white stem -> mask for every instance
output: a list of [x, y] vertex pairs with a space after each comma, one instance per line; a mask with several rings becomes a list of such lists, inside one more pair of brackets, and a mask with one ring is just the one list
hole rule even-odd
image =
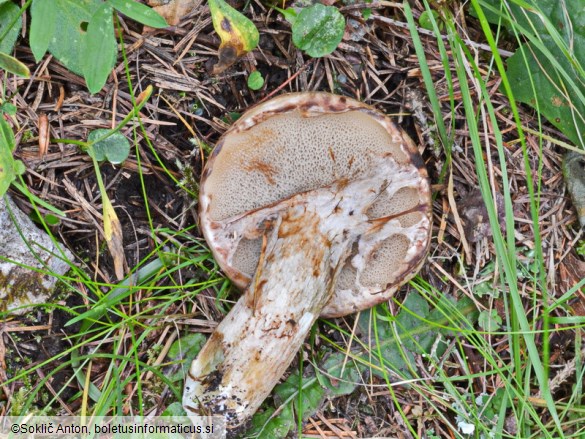
[[295, 196], [294, 203], [289, 199], [280, 206], [272, 206], [264, 212], [256, 211], [254, 220], [246, 220], [247, 224], [263, 222], [266, 233], [258, 271], [244, 295], [217, 328], [192, 364], [186, 380], [183, 404], [189, 415], [217, 414], [225, 415], [228, 428], [235, 428], [243, 425], [254, 413], [280, 379], [297, 353], [310, 329], [333, 293], [336, 278], [353, 245], [363, 233], [368, 234], [373, 225], [365, 213], [382, 191], [388, 187], [387, 177], [395, 164], [388, 159], [373, 169], [372, 175], [353, 182], [344, 181], [330, 187]]
[[[298, 217], [280, 223], [268, 245], [264, 255], [266, 263], [257, 273], [252, 285], [220, 324], [191, 366], [185, 390], [184, 405], [194, 413], [201, 413], [202, 409], [225, 416], [228, 427], [235, 427], [246, 421], [257, 409], [282, 376], [300, 348], [306, 336], [332, 293], [331, 284], [333, 273], [329, 265], [330, 243], [322, 233], [310, 233], [317, 220], [307, 222], [307, 218]], [[274, 235], [288, 235], [281, 238]]]

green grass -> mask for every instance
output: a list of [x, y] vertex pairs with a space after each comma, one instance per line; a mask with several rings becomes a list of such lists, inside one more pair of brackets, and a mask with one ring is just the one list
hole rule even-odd
[[[78, 393], [63, 403], [68, 404], [81, 398], [82, 404], [78, 415], [85, 416], [123, 415], [128, 412], [135, 415], [145, 415], [156, 406], [155, 396], [159, 396], [162, 388], [168, 387], [174, 401], [182, 401], [182, 379], [171, 381], [163, 369], [175, 365], [182, 370], [189, 366], [185, 353], [178, 359], [158, 358], [157, 353], [170, 347], [165, 345], [167, 340], [181, 339], [184, 333], [178, 330], [172, 316], [183, 318], [196, 315], [197, 305], [193, 299], [203, 291], [213, 290], [218, 301], [225, 295], [230, 283], [221, 274], [206, 245], [194, 236], [192, 227], [182, 230], [156, 229], [149, 208], [149, 202], [142, 168], [139, 167], [142, 193], [155, 248], [135, 266], [123, 281], [113, 285], [90, 278], [90, 266], [70, 264], [71, 271], [63, 276], [57, 276], [62, 289], [83, 298], [85, 305], [71, 309], [53, 302], [41, 306], [48, 312], [59, 309], [72, 317], [63, 329], [70, 332], [64, 339], [70, 343], [69, 348], [46, 360], [11, 372], [11, 377], [2, 384], [9, 385], [20, 382], [25, 383], [25, 391], [16, 395], [8, 408], [10, 416], [18, 416], [33, 413], [41, 414], [38, 405], [46, 408], [46, 414], [53, 414], [64, 408], [60, 406], [66, 388], [73, 385], [79, 388]], [[177, 185], [181, 184], [167, 168], [148, 139], [144, 126], [140, 122], [134, 130], [134, 143], [139, 164], [138, 130], [142, 130], [142, 135], [160, 166]], [[57, 373], [73, 370], [73, 375], [53, 394], [47, 393], [47, 386]], [[123, 52], [129, 89], [134, 91], [125, 52]], [[144, 103], [138, 103], [133, 97], [133, 118]], [[157, 336], [162, 332], [168, 334], [167, 338], [153, 342], [148, 338]], [[182, 273], [186, 270], [197, 274], [184, 280]], [[37, 380], [36, 374], [48, 367], [52, 368]], [[56, 240], [48, 226], [42, 223], [47, 232]], [[8, 319], [8, 313], [0, 313], [0, 319]], [[148, 382], [143, 380], [147, 373], [151, 375]], [[99, 175], [100, 169], [96, 165], [95, 170]], [[99, 374], [92, 372], [97, 367]]]
[[[530, 160], [518, 107], [508, 81], [504, 62], [498, 54], [498, 36], [486, 21], [480, 2], [472, 0], [471, 5], [475, 10], [487, 41], [492, 49], [490, 62], [502, 80], [502, 87], [509, 100], [521, 147], [527, 181], [535, 183], [527, 185], [532, 223], [534, 248], [533, 265], [536, 274], [528, 279], [518, 280], [519, 252], [514, 234], [516, 227], [509, 178], [509, 173], [503, 138], [486, 83], [488, 79], [476, 64], [477, 57], [466, 44], [455, 25], [456, 19], [447, 7], [440, 8], [440, 13], [447, 37], [445, 44], [433, 15], [429, 14], [437, 38], [436, 42], [444, 67], [451, 97], [457, 80], [465, 113], [475, 164], [475, 176], [488, 211], [495, 249], [499, 278], [495, 287], [501, 290], [507, 313], [506, 332], [491, 334], [478, 332], [473, 325], [461, 329], [454, 337], [458, 344], [468, 344], [481, 354], [485, 366], [479, 374], [468, 373], [457, 376], [460, 381], [469, 380], [469, 385], [463, 387], [455, 385], [445, 369], [437, 365], [437, 375], [431, 380], [424, 380], [425, 386], [413, 388], [434, 407], [436, 417], [450, 412], [446, 424], [454, 415], [475, 426], [475, 435], [494, 433], [499, 438], [504, 429], [505, 416], [513, 416], [517, 425], [517, 434], [510, 437], [579, 437], [585, 424], [579, 414], [583, 410], [580, 385], [576, 385], [570, 405], [559, 404], [549, 389], [549, 340], [552, 333], [550, 315], [556, 305], [549, 307], [553, 300], [547, 289], [546, 268], [540, 234], [539, 213], [542, 185], [542, 161], [543, 135], [539, 136], [539, 161], [536, 169], [531, 169]], [[451, 157], [452, 136], [444, 120], [442, 104], [438, 101], [424, 49], [416, 28], [416, 22], [409, 4], [405, 1], [404, 9], [430, 102], [447, 157]], [[478, 393], [470, 383], [480, 377], [484, 383], [496, 379], [504, 393], [499, 394], [499, 416], [492, 426], [482, 415], [482, 408], [475, 403]], [[496, 165], [501, 171], [501, 183], [504, 206], [505, 228], [500, 227], [493, 194], [497, 191], [491, 169]], [[492, 336], [508, 344], [512, 358], [502, 358], [489, 342]], [[398, 400], [394, 398], [397, 409], [413, 434], [415, 427], [401, 409]], [[498, 163], [486, 163], [485, 154], [489, 157], [492, 148], [497, 152]], [[443, 393], [443, 400], [450, 403], [439, 405], [429, 397], [439, 393]], [[434, 292], [427, 286], [418, 288], [431, 302]], [[563, 304], [584, 282], [580, 283], [559, 299]], [[491, 146], [486, 143], [482, 134], [489, 131], [495, 140]], [[465, 437], [458, 428], [451, 423], [451, 431], [458, 437]], [[534, 293], [528, 299], [522, 294], [527, 284]], [[581, 328], [583, 319], [565, 321], [570, 322]], [[582, 372], [579, 366], [577, 384], [582, 383]], [[514, 29], [518, 38], [522, 36], [521, 29]], [[540, 399], [532, 398], [540, 390]], [[426, 10], [431, 11], [429, 4], [425, 1]], [[568, 424], [574, 432], [569, 435]], [[395, 395], [389, 382], [388, 389]]]

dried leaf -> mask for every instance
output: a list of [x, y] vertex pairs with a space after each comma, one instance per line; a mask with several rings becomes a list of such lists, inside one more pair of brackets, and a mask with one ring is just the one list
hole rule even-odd
[[172, 0], [166, 3], [159, 0], [149, 0], [148, 4], [163, 17], [167, 20], [168, 25], [173, 26], [179, 24], [180, 20], [195, 9], [201, 2], [197, 0]]
[[39, 138], [38, 142], [39, 146], [39, 157], [43, 157], [47, 154], [50, 137], [50, 127], [47, 115], [43, 113], [39, 115]]
[[563, 167], [563, 174], [567, 188], [578, 216], [581, 227], [585, 227], [585, 155], [581, 153], [571, 151], [564, 155], [562, 169]]
[[124, 277], [124, 260], [123, 237], [121, 224], [113, 207], [108, 197], [103, 193], [103, 212], [104, 232], [108, 248], [113, 259], [115, 272], [117, 279], [121, 281]]
[[[492, 237], [492, 231], [489, 221], [488, 212], [480, 190], [474, 189], [462, 197], [458, 205], [459, 211], [464, 224], [465, 235], [468, 241], [474, 243], [481, 241], [486, 237]], [[505, 224], [504, 211], [504, 201], [503, 197], [500, 193], [496, 193], [496, 205], [500, 224], [503, 228]]]

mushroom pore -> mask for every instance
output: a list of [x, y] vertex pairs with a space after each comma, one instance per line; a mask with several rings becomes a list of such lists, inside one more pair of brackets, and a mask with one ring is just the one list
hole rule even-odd
[[220, 139], [203, 172], [200, 190], [200, 226], [218, 263], [234, 283], [246, 291], [216, 329], [191, 366], [186, 380], [183, 403], [188, 415], [216, 414], [225, 415], [228, 429], [242, 426], [257, 409], [284, 373], [317, 318], [347, 315], [386, 300], [404, 283], [415, 275], [425, 258], [430, 240], [431, 220], [430, 190], [426, 171], [415, 145], [390, 119], [368, 106], [352, 99], [325, 93], [302, 93], [284, 95], [266, 102], [245, 113]]

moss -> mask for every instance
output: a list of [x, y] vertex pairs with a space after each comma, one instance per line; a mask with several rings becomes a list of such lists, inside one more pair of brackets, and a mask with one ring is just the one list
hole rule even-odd
[[4, 290], [6, 293], [5, 299], [1, 301], [0, 308], [0, 312], [7, 311], [9, 305], [19, 301], [23, 304], [30, 303], [29, 294], [31, 292], [35, 295], [47, 295], [51, 292], [43, 284], [43, 277], [42, 273], [31, 271], [19, 270], [15, 270], [6, 275], [0, 272], [0, 291]]
[[181, 167], [183, 177], [180, 183], [180, 186], [185, 189], [188, 194], [192, 199], [197, 200], [199, 195], [199, 184], [196, 175], [195, 171], [192, 166], [187, 164]]
[[[21, 305], [26, 305], [31, 303], [28, 296], [28, 292], [32, 292], [36, 296], [44, 295], [47, 299], [51, 297], [50, 303], [38, 303], [42, 306], [52, 303], [57, 303], [71, 296], [76, 291], [65, 282], [58, 279], [52, 288], [47, 288], [43, 286], [43, 273], [33, 272], [19, 272], [17, 276], [7, 276], [0, 272], [0, 291], [4, 290], [7, 294], [0, 302], [0, 318], [2, 318], [4, 313], [8, 313], [8, 306], [19, 300]], [[75, 271], [73, 268], [62, 276], [71, 278], [75, 276]], [[14, 277], [18, 281], [10, 283]], [[29, 316], [34, 319], [37, 317]]]

